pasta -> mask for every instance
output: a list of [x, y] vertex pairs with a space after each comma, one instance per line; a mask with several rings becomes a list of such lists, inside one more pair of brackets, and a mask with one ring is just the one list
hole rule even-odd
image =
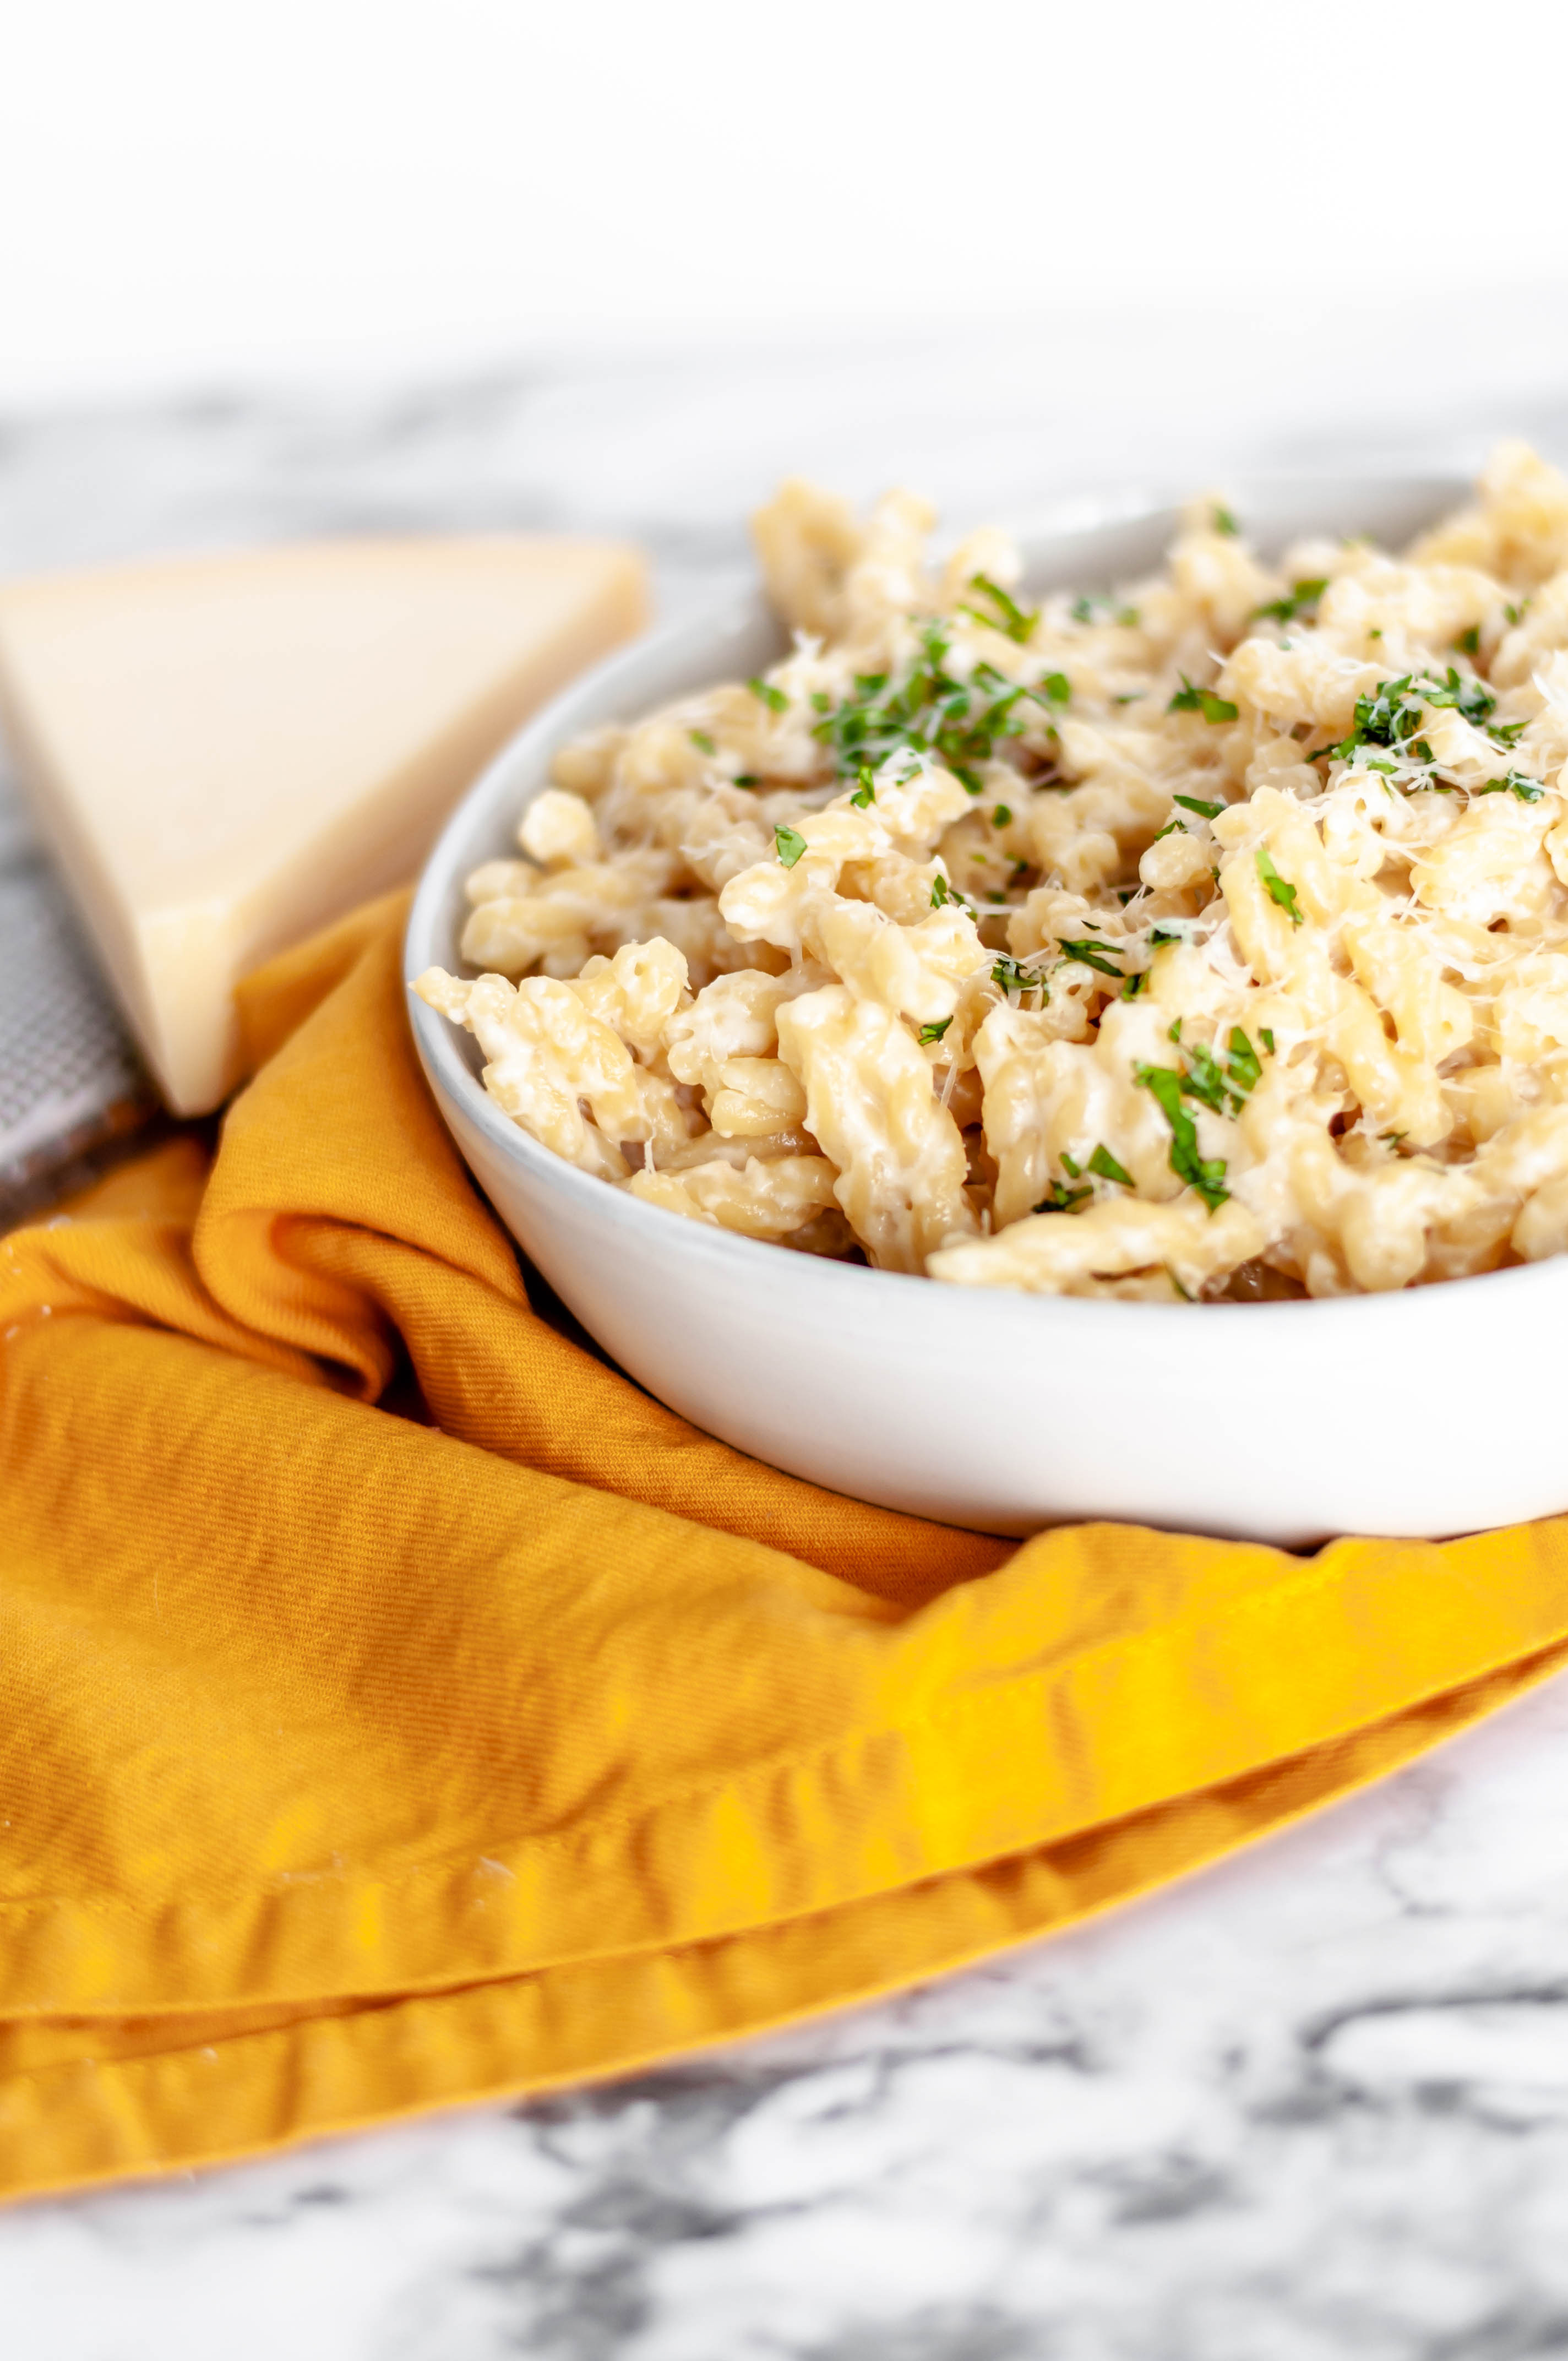
[[763, 576], [794, 642], [762, 678], [722, 685], [566, 746], [519, 828], [520, 855], [475, 872], [461, 950], [475, 981], [430, 970], [414, 989], [480, 1040], [486, 1089], [525, 1132], [601, 1180], [700, 1224], [953, 1284], [1161, 1301], [1319, 1297], [1430, 1283], [1568, 1251], [1568, 483], [1527, 447], [1498, 450], [1467, 506], [1396, 556], [1362, 541], [1307, 540], [1265, 566], [1223, 506], [1194, 501], [1160, 573], [1127, 588], [1025, 599], [1016, 554], [999, 533], [976, 533], [935, 566], [925, 504], [894, 493], [865, 521], [817, 488], [787, 484], [756, 522]]

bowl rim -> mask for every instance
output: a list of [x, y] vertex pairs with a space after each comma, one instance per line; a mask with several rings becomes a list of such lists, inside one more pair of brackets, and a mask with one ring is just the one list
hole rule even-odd
[[[718, 593], [688, 613], [647, 632], [576, 677], [529, 718], [496, 752], [453, 807], [420, 873], [402, 939], [402, 973], [409, 1024], [433, 1096], [444, 1093], [495, 1151], [546, 1191], [576, 1204], [595, 1219], [641, 1235], [651, 1255], [679, 1235], [685, 1256], [755, 1283], [780, 1274], [781, 1246], [680, 1216], [582, 1171], [539, 1143], [507, 1117], [485, 1091], [458, 1046], [465, 1036], [412, 992], [413, 980], [433, 962], [433, 938], [477, 807], [488, 807], [521, 770], [539, 769], [578, 727], [577, 709], [612, 697], [620, 680], [775, 620], [759, 585]], [[1376, 1316], [1376, 1306], [1441, 1301], [1457, 1285], [1470, 1302], [1478, 1285], [1495, 1291], [1539, 1282], [1556, 1257], [1398, 1290], [1254, 1303], [1204, 1303], [1205, 1315], [1245, 1315], [1251, 1329]], [[1027, 553], [1031, 544], [1146, 524], [1181, 506], [1190, 494], [1124, 487], [1063, 499], [1009, 529]], [[1332, 487], [1376, 497], [1401, 491], [1453, 499], [1470, 489], [1469, 478], [1446, 470], [1325, 470], [1268, 472], [1233, 480], [1234, 499], [1304, 496]], [[1035, 1299], [1021, 1288], [952, 1288], [921, 1275], [882, 1270], [817, 1256], [792, 1255], [788, 1260], [794, 1286], [884, 1290], [890, 1283], [971, 1303], [981, 1300], [1016, 1305]], [[1171, 1319], [1192, 1306], [1050, 1295], [1053, 1318], [1069, 1321]]]

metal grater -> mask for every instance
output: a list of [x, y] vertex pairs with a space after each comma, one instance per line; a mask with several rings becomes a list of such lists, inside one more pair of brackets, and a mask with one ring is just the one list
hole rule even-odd
[[11, 1222], [91, 1177], [118, 1143], [152, 1116], [157, 1101], [100, 980], [63, 893], [35, 844], [12, 782], [0, 757], [0, 1224]]

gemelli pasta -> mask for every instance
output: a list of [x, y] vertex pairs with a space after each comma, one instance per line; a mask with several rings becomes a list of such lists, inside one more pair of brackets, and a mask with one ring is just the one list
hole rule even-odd
[[1194, 502], [1159, 574], [1114, 592], [1026, 598], [1011, 544], [985, 531], [933, 565], [926, 505], [896, 492], [862, 522], [838, 499], [790, 483], [755, 522], [763, 574], [794, 644], [762, 677], [721, 685], [565, 747], [519, 827], [519, 854], [475, 872], [461, 950], [472, 981], [429, 970], [414, 989], [480, 1042], [486, 1090], [521, 1129], [584, 1170], [665, 1211], [788, 1247], [965, 1285], [1160, 1301], [1324, 1296], [1419, 1285], [1563, 1252], [1568, 1227], [1568, 483], [1522, 445], [1497, 452], [1470, 504], [1397, 556], [1359, 540], [1307, 540], [1265, 566], [1223, 505]]

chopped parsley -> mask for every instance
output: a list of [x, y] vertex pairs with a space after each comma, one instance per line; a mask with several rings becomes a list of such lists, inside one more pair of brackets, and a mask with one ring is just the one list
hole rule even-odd
[[746, 684], [748, 690], [776, 716], [788, 710], [789, 698], [781, 691], [758, 676], [752, 676]]
[[1135, 628], [1140, 620], [1139, 611], [1135, 606], [1119, 604], [1108, 595], [1080, 595], [1073, 600], [1069, 610], [1073, 620], [1084, 624], [1091, 624], [1097, 620], [1096, 609], [1101, 610], [1104, 620], [1124, 628]]
[[1188, 1050], [1190, 1071], [1182, 1084], [1183, 1093], [1209, 1106], [1216, 1113], [1224, 1114], [1230, 1111], [1228, 1097], [1223, 1071], [1211, 1051], [1201, 1045], [1191, 1045]]
[[1006, 994], [1040, 992], [1043, 1002], [1048, 1000], [1049, 994], [1045, 978], [1037, 972], [1025, 966], [1017, 959], [1006, 955], [997, 958], [992, 971], [992, 982]]
[[920, 1046], [930, 1046], [940, 1042], [953, 1021], [952, 1016], [922, 1025], [918, 1030], [917, 1038]]
[[1073, 1189], [1066, 1188], [1062, 1182], [1053, 1180], [1046, 1197], [1032, 1210], [1037, 1213], [1055, 1212], [1072, 1213], [1093, 1196], [1092, 1189], [1088, 1186]]
[[[1198, 1044], [1185, 1045], [1190, 1068], [1180, 1079], [1180, 1093], [1221, 1115], [1238, 1115], [1246, 1098], [1260, 1078], [1261, 1065], [1245, 1031], [1237, 1026], [1231, 1030], [1223, 1063], [1211, 1049]], [[1180, 1042], [1180, 1019], [1169, 1030], [1169, 1038]]]
[[1212, 801], [1174, 794], [1172, 801], [1179, 807], [1211, 821], [1227, 807], [1223, 802]]
[[1510, 792], [1522, 802], [1533, 803], [1541, 799], [1545, 792], [1542, 783], [1526, 774], [1510, 768], [1503, 778], [1486, 782], [1472, 791], [1478, 795]]
[[1456, 651], [1474, 658], [1479, 652], [1479, 625], [1472, 624], [1460, 633], [1453, 644]]
[[1146, 987], [1148, 980], [1148, 970], [1135, 972], [1127, 979], [1122, 997], [1126, 1000], [1138, 998]]
[[1070, 700], [1071, 689], [1068, 677], [1058, 670], [1041, 675], [1037, 687], [1051, 703], [1064, 706]]
[[857, 790], [849, 797], [852, 806], [861, 809], [868, 808], [875, 800], [875, 790], [873, 775], [870, 766], [862, 766], [859, 772]]
[[1510, 627], [1518, 627], [1531, 602], [1528, 598], [1519, 604], [1506, 603], [1503, 609], [1506, 620]]
[[1212, 1213], [1230, 1196], [1223, 1181], [1227, 1168], [1224, 1159], [1205, 1159], [1200, 1154], [1195, 1124], [1182, 1104], [1183, 1077], [1176, 1069], [1144, 1064], [1135, 1071], [1135, 1083], [1149, 1090], [1160, 1106], [1173, 1135], [1168, 1159], [1171, 1171], [1183, 1182], [1193, 1187]]
[[1260, 1027], [1259, 1037], [1267, 1054], [1274, 1055], [1276, 1050], [1275, 1036], [1271, 1028]]
[[1293, 925], [1299, 927], [1303, 923], [1304, 914], [1297, 907], [1298, 889], [1279, 874], [1268, 851], [1260, 848], [1255, 854], [1256, 870], [1271, 900], [1288, 916]]
[[1038, 610], [1023, 609], [1000, 585], [985, 574], [977, 574], [970, 578], [970, 586], [996, 610], [990, 614], [970, 604], [959, 609], [988, 628], [1000, 631], [1019, 645], [1028, 642], [1038, 619]]
[[1124, 970], [1106, 958], [1103, 952], [1112, 946], [1102, 946], [1081, 939], [1060, 939], [1059, 947], [1065, 957], [1078, 961], [1103, 973], [1120, 980], [1124, 977]]
[[1216, 725], [1238, 719], [1239, 708], [1234, 703], [1221, 697], [1212, 690], [1195, 686], [1182, 672], [1179, 676], [1183, 684], [1181, 689], [1173, 695], [1166, 709], [1168, 713], [1192, 711], [1201, 713], [1207, 722]]
[[934, 754], [973, 795], [982, 791], [976, 765], [993, 757], [1000, 743], [1023, 733], [1025, 723], [1017, 708], [1025, 699], [1044, 708], [1041, 693], [1010, 681], [992, 665], [978, 664], [970, 681], [962, 681], [947, 669], [949, 642], [940, 625], [931, 624], [921, 630], [918, 656], [894, 683], [886, 673], [856, 675], [850, 695], [822, 713], [812, 733], [828, 751], [839, 777], [858, 776], [864, 767], [876, 768], [895, 753]]
[[1013, 814], [1009, 807], [1004, 804], [999, 804], [992, 811], [991, 823], [993, 828], [1000, 829], [1011, 824]]
[[796, 829], [781, 823], [775, 826], [774, 834], [777, 856], [782, 865], [787, 869], [793, 868], [807, 849], [806, 840]]
[[1240, 528], [1234, 516], [1227, 506], [1216, 502], [1212, 507], [1211, 520], [1212, 530], [1223, 536], [1234, 537], [1239, 534]]
[[[1227, 1078], [1234, 1090], [1245, 1095], [1250, 1093], [1261, 1077], [1261, 1064], [1245, 1032], [1240, 1027], [1233, 1027], [1228, 1040]], [[1265, 1030], [1262, 1037], [1267, 1049], [1272, 1049], [1272, 1036]]]
[[938, 872], [933, 881], [930, 892], [930, 907], [936, 909], [950, 905], [959, 907], [965, 907], [965, 897], [950, 882], [945, 874]]
[[715, 740], [707, 732], [694, 729], [688, 731], [689, 741], [700, 752], [706, 755], [712, 756], [718, 752]]
[[1314, 609], [1328, 587], [1328, 577], [1302, 578], [1295, 583], [1289, 594], [1260, 606], [1254, 610], [1255, 619], [1273, 618], [1287, 625], [1310, 608]]
[[1459, 711], [1464, 719], [1474, 723], [1483, 723], [1495, 709], [1497, 702], [1496, 695], [1478, 678], [1463, 676], [1455, 667], [1448, 666], [1443, 681], [1437, 681], [1431, 675], [1422, 676], [1416, 681], [1417, 691], [1432, 708], [1451, 708]]
[[1097, 1145], [1088, 1162], [1088, 1170], [1097, 1176], [1129, 1188], [1135, 1186], [1132, 1177], [1102, 1143]]
[[1449, 665], [1442, 679], [1431, 675], [1408, 675], [1384, 681], [1357, 699], [1352, 730], [1343, 740], [1312, 751], [1305, 759], [1346, 760], [1365, 745], [1378, 746], [1430, 765], [1435, 759], [1428, 741], [1417, 736], [1424, 708], [1454, 709], [1472, 725], [1484, 728], [1496, 743], [1511, 749], [1525, 725], [1491, 723], [1497, 697], [1485, 683]]

